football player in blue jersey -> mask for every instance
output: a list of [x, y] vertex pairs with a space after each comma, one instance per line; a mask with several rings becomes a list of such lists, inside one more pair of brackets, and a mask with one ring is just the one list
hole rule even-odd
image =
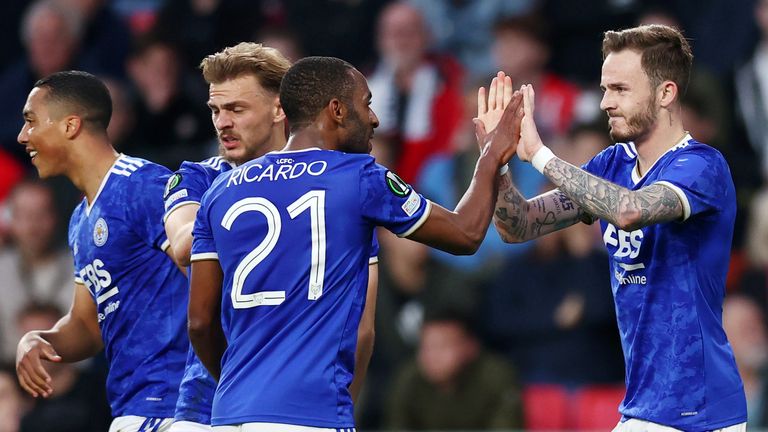
[[[210, 97], [208, 103], [219, 140], [219, 156], [200, 162], [184, 162], [180, 168], [169, 180], [164, 196], [166, 207], [165, 228], [179, 266], [188, 267], [192, 241], [192, 229], [201, 197], [218, 175], [268, 152], [282, 149], [286, 143], [285, 116], [279, 103], [279, 87], [283, 76], [290, 66], [290, 62], [278, 51], [260, 44], [243, 42], [206, 57], [201, 64], [203, 75], [210, 87]], [[181, 385], [172, 432], [209, 431], [211, 406], [216, 385], [190, 347], [184, 376]], [[377, 259], [374, 251], [370, 260], [368, 289], [365, 309], [358, 333], [355, 375], [350, 389], [354, 399], [358, 393], [373, 349], [374, 335], [374, 316], [377, 286]]]
[[529, 200], [520, 195], [507, 174], [501, 178], [494, 224], [506, 242], [526, 241], [574, 224], [599, 219], [604, 241], [610, 257], [610, 276], [626, 366], [626, 395], [619, 408], [623, 418], [614, 431], [743, 431], [746, 427], [746, 404], [743, 386], [722, 323], [722, 309], [736, 207], [734, 186], [727, 163], [718, 151], [692, 138], [682, 124], [680, 99], [685, 90], [693, 57], [688, 43], [678, 30], [666, 26], [652, 25], [605, 33], [603, 41], [603, 61], [600, 87], [604, 92], [600, 107], [607, 113], [611, 137], [617, 144], [604, 150], [579, 169], [558, 158], [542, 143], [534, 122], [534, 92], [532, 86], [523, 86], [525, 115], [517, 154], [522, 160], [529, 161], [558, 188]]
[[41, 177], [66, 175], [85, 196], [73, 213], [69, 227], [69, 244], [73, 251], [75, 265], [73, 302], [70, 310], [51, 330], [30, 332], [23, 336], [17, 347], [17, 372], [21, 386], [34, 397], [49, 397], [54, 391], [44, 362], [77, 362], [104, 350], [109, 366], [107, 392], [114, 420], [110, 428], [112, 432], [166, 431], [171, 424], [188, 347], [185, 329], [185, 305], [188, 296], [186, 279], [167, 254], [168, 240], [159, 221], [163, 212], [161, 194], [170, 172], [165, 168], [145, 160], [118, 154], [111, 145], [106, 130], [113, 106], [107, 88], [94, 76], [83, 72], [70, 71], [56, 73], [38, 81], [30, 93], [23, 110], [24, 124], [17, 139], [25, 147]]
[[286, 147], [244, 164], [218, 177], [203, 197], [194, 228], [189, 325], [189, 331], [195, 350], [211, 374], [220, 379], [213, 402], [212, 423], [216, 431], [354, 431], [349, 385], [354, 367], [355, 337], [364, 302], [368, 263], [374, 227], [381, 225], [399, 235], [455, 253], [473, 253], [482, 241], [493, 214], [497, 171], [514, 155], [522, 115], [520, 94], [503, 93], [508, 106], [496, 130], [481, 138], [489, 143], [483, 148], [471, 186], [454, 212], [430, 203], [392, 172], [374, 162], [369, 154], [373, 132], [379, 121], [370, 108], [371, 94], [363, 75], [343, 60], [325, 57], [311, 57], [298, 61], [284, 76], [280, 90], [280, 101], [291, 127], [291, 137]]

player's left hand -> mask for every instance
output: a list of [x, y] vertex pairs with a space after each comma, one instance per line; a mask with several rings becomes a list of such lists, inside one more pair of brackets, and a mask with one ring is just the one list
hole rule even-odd
[[511, 78], [500, 70], [490, 83], [487, 98], [485, 87], [479, 87], [477, 96], [478, 112], [477, 116], [472, 120], [476, 127], [476, 137], [481, 151], [486, 142], [484, 137], [489, 133], [495, 130], [506, 108], [512, 100], [514, 92], [512, 84]]
[[522, 93], [518, 92], [514, 92], [511, 100], [500, 119], [496, 128], [489, 133], [485, 133], [482, 123], [478, 123], [476, 129], [479, 138], [482, 138], [481, 145], [481, 154], [489, 154], [497, 159], [500, 167], [506, 164], [514, 156], [517, 149], [521, 131], [521, 123], [523, 116], [522, 101], [523, 103]]

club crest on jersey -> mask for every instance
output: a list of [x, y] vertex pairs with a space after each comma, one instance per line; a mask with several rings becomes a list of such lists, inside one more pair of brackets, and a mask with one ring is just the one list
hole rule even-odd
[[172, 190], [179, 185], [182, 179], [182, 175], [178, 173], [175, 173], [168, 179], [165, 190], [163, 196], [164, 201], [169, 195]]
[[108, 236], [108, 227], [106, 222], [104, 218], [99, 218], [96, 223], [94, 229], [93, 236], [94, 242], [97, 247], [101, 247], [107, 242]]
[[385, 176], [387, 184], [389, 188], [395, 195], [399, 197], [403, 197], [407, 196], [410, 191], [410, 186], [401, 179], [401, 178], [391, 171], [387, 171]]

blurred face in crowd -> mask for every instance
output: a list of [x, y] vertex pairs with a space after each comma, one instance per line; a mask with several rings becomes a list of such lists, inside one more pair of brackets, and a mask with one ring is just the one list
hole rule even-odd
[[513, 79], [513, 82], [528, 81], [536, 78], [535, 75], [541, 74], [548, 59], [549, 53], [547, 47], [523, 32], [511, 30], [499, 31], [494, 40], [492, 48], [493, 56], [498, 67]]
[[379, 22], [378, 37], [378, 45], [381, 57], [397, 70], [408, 69], [413, 69], [423, 60], [428, 48], [428, 33], [423, 18], [417, 9], [402, 3], [397, 3], [388, 7], [383, 11]]
[[25, 38], [25, 43], [32, 68], [39, 78], [69, 68], [77, 48], [77, 39], [61, 15], [50, 9], [42, 9], [31, 18], [28, 34]]
[[340, 146], [339, 150], [351, 153], [370, 153], [372, 149], [372, 140], [374, 133], [374, 129], [379, 126], [379, 121], [376, 115], [372, 110], [370, 106], [372, 96], [365, 77], [358, 71], [354, 69], [353, 73], [355, 82], [355, 87], [352, 93], [352, 103], [348, 111], [343, 131], [344, 135], [342, 139], [343, 145]]
[[67, 129], [66, 119], [58, 112], [63, 109], [54, 102], [50, 102], [46, 99], [47, 89], [38, 87], [30, 92], [23, 110], [24, 124], [17, 138], [18, 142], [25, 146], [26, 150], [38, 172], [41, 178], [64, 174], [67, 166], [68, 156], [66, 149], [68, 144], [65, 133]]
[[631, 50], [622, 50], [608, 55], [603, 63], [600, 87], [604, 92], [600, 106], [608, 115], [611, 138], [616, 142], [623, 142], [636, 141], [648, 135], [655, 126], [659, 107], [648, 77], [641, 66], [641, 54]]
[[33, 258], [43, 256], [51, 250], [56, 227], [56, 215], [51, 191], [43, 186], [36, 184], [22, 184], [12, 193], [10, 201], [11, 223], [10, 230], [12, 238], [24, 256]]
[[208, 105], [211, 111], [212, 119], [218, 137], [220, 154], [227, 160], [239, 164], [243, 163], [260, 156], [272, 150], [271, 146], [274, 133], [284, 133], [283, 127], [285, 116], [279, 103], [279, 96], [266, 91], [259, 83], [254, 75], [243, 75], [236, 78], [217, 83], [210, 84]]
[[435, 321], [425, 323], [422, 329], [421, 338], [417, 359], [420, 370], [429, 381], [437, 385], [449, 385], [454, 378], [461, 372], [463, 368], [477, 356], [478, 346], [474, 338], [468, 334], [461, 324], [451, 321]]
[[171, 101], [177, 90], [179, 67], [176, 51], [170, 46], [163, 43], [157, 43], [147, 48], [140, 54], [129, 61], [128, 69], [132, 79], [136, 84], [148, 108], [154, 112], [163, 111]]
[[735, 296], [725, 298], [723, 309], [723, 325], [740, 371], [756, 371], [768, 364], [768, 338], [766, 334], [764, 318], [762, 312], [755, 302], [743, 297]]

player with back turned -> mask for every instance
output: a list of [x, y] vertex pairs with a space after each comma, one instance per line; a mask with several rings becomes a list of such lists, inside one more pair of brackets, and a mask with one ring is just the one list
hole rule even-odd
[[[253, 43], [243, 42], [206, 57], [201, 63], [203, 76], [209, 85], [209, 106], [219, 141], [219, 156], [199, 162], [184, 162], [169, 180], [164, 197], [166, 209], [164, 223], [177, 263], [183, 267], [188, 267], [192, 241], [192, 228], [201, 198], [217, 176], [268, 152], [282, 149], [286, 143], [285, 116], [279, 102], [279, 87], [283, 76], [290, 66], [290, 62], [276, 49]], [[216, 383], [197, 358], [190, 345], [184, 377], [181, 383], [172, 432], [190, 432], [210, 430], [211, 409]], [[378, 244], [374, 245], [369, 262], [369, 279], [364, 315], [358, 331], [355, 377], [351, 389], [353, 399], [359, 391], [373, 347], [373, 333], [377, 286], [377, 258]]]
[[529, 161], [558, 188], [527, 201], [516, 189], [507, 173], [501, 178], [495, 220], [498, 231], [507, 242], [526, 241], [582, 221], [599, 220], [610, 259], [611, 280], [626, 365], [626, 395], [618, 410], [624, 415], [614, 431], [743, 431], [746, 427], [746, 404], [743, 386], [722, 323], [722, 308], [736, 208], [734, 187], [726, 161], [717, 150], [695, 140], [682, 125], [680, 99], [687, 84], [692, 58], [689, 44], [677, 30], [666, 26], [654, 25], [604, 33], [601, 87], [604, 93], [600, 108], [607, 112], [612, 136], [616, 143], [579, 168], [562, 161], [543, 145], [534, 121], [534, 92], [532, 86], [523, 86], [525, 115], [517, 154], [522, 160]]
[[145, 160], [118, 154], [109, 142], [106, 129], [110, 119], [112, 106], [108, 90], [95, 76], [82, 72], [58, 72], [37, 82], [29, 95], [23, 111], [24, 125], [17, 139], [25, 147], [41, 177], [66, 175], [85, 196], [73, 213], [69, 227], [69, 242], [75, 260], [74, 297], [70, 311], [50, 330], [29, 332], [20, 340], [17, 351], [17, 373], [22, 387], [33, 396], [49, 397], [53, 391], [44, 362], [75, 362], [91, 357], [103, 349], [109, 364], [107, 392], [114, 419], [109, 432], [167, 431], [172, 421], [188, 343], [184, 330], [187, 295], [186, 279], [166, 253], [168, 241], [161, 224], [163, 205], [160, 196], [170, 172], [165, 168]]
[[479, 247], [492, 216], [497, 170], [513, 155], [519, 133], [521, 95], [512, 95], [511, 86], [499, 96], [510, 103], [497, 130], [489, 135], [469, 190], [454, 212], [428, 202], [392, 172], [376, 164], [368, 153], [378, 120], [369, 107], [371, 95], [364, 77], [349, 64], [336, 58], [312, 57], [298, 61], [288, 72], [281, 83], [280, 100], [291, 127], [291, 138], [283, 151], [270, 153], [220, 176], [202, 199], [194, 230], [189, 326], [191, 341], [204, 364], [219, 381], [213, 405], [212, 423], [217, 431], [353, 430], [352, 403], [348, 389], [354, 365], [354, 336], [361, 313], [367, 275], [367, 264], [374, 227], [380, 225], [399, 235], [456, 253], [472, 253]]

